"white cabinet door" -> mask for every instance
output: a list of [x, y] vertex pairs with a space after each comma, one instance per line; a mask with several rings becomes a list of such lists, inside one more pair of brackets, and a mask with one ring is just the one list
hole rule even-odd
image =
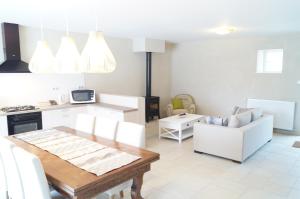
[[48, 111], [43, 111], [42, 113], [43, 129], [48, 129], [59, 126], [63, 126], [64, 120], [63, 122], [62, 111], [60, 110], [46, 110]]
[[67, 108], [56, 110], [50, 110], [44, 111], [42, 112], [43, 124], [43, 129], [47, 129], [59, 126], [66, 126], [71, 128], [75, 128], [76, 117], [78, 113], [86, 113], [86, 107], [73, 107], [71, 108]]
[[8, 127], [7, 120], [7, 116], [0, 116], [0, 136], [8, 136]]

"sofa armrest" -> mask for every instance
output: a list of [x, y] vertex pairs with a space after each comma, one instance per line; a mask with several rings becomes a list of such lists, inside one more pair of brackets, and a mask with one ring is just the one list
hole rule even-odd
[[243, 160], [247, 159], [247, 158], [255, 152], [261, 147], [265, 144], [272, 139], [273, 133], [273, 116], [271, 115], [264, 115], [264, 116], [257, 120], [247, 125], [240, 128], [243, 131], [244, 135]]
[[173, 112], [173, 105], [172, 104], [168, 104], [167, 107], [167, 116], [171, 116]]

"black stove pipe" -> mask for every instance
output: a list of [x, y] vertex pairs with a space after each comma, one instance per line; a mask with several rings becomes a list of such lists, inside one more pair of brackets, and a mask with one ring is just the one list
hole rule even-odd
[[151, 95], [151, 75], [152, 71], [151, 73], [152, 64], [151, 61], [152, 63], [152, 52], [146, 52], [146, 97], [150, 97]]

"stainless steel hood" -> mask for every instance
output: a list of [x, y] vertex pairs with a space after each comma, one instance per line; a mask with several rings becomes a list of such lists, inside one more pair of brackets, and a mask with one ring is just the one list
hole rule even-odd
[[19, 33], [19, 28], [18, 24], [4, 23], [2, 23], [2, 34], [3, 42], [4, 62], [0, 64], [0, 73], [30, 73], [29, 69], [28, 68], [28, 63], [25, 62], [21, 60], [20, 44]]

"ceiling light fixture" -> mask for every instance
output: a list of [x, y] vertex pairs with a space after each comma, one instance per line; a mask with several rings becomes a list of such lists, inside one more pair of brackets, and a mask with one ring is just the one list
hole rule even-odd
[[66, 36], [62, 37], [60, 46], [57, 52], [55, 62], [56, 72], [59, 73], [78, 73], [80, 72], [80, 68], [79, 64], [80, 60], [80, 54], [73, 39], [69, 35], [69, 28], [68, 17], [66, 17]]
[[103, 33], [98, 31], [98, 17], [96, 14], [96, 31], [91, 31], [88, 38], [87, 42], [82, 52], [80, 62], [80, 71], [86, 73], [109, 73], [113, 72], [116, 68], [117, 63], [113, 55], [104, 38]]
[[29, 70], [33, 73], [50, 73], [54, 72], [54, 57], [52, 52], [48, 45], [48, 43], [44, 40], [44, 36], [43, 23], [41, 19], [40, 26], [41, 34], [41, 38], [37, 43], [37, 45], [32, 57], [29, 63]]
[[237, 31], [237, 28], [232, 26], [224, 26], [214, 29], [214, 31], [216, 34], [223, 35], [229, 34]]

